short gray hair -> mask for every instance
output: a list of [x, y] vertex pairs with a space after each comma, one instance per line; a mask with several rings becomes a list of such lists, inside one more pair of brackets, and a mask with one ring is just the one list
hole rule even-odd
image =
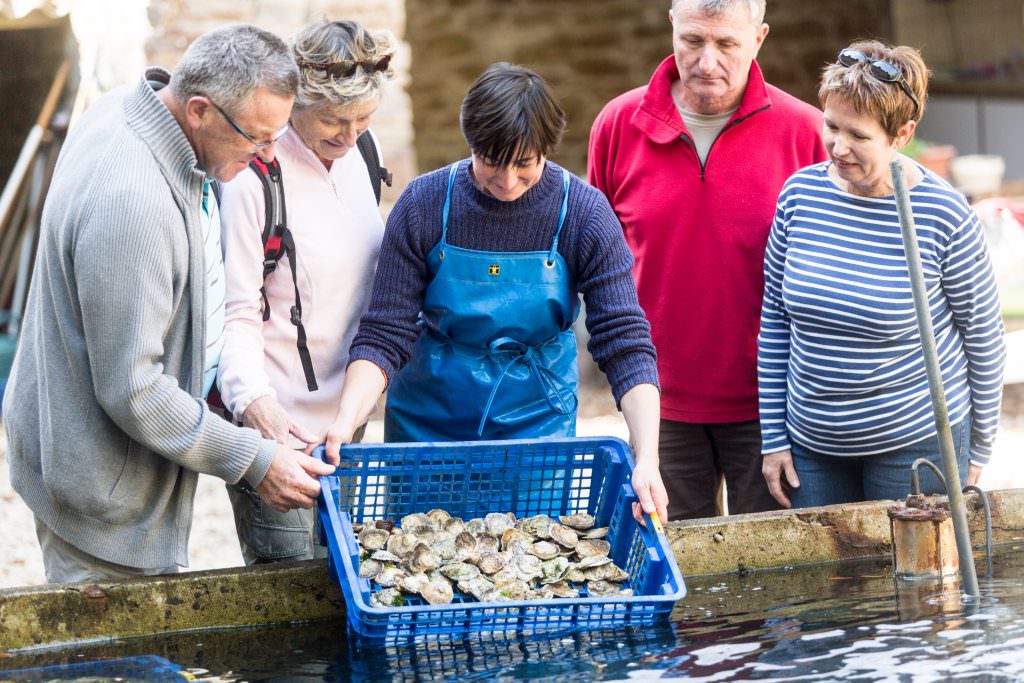
[[[717, 16], [728, 10], [734, 5], [742, 3], [746, 4], [753, 24], [758, 27], [763, 23], [766, 9], [766, 0], [697, 0], [698, 9], [708, 16]], [[683, 0], [672, 0], [672, 9], [676, 8]]]
[[328, 65], [349, 60], [366, 63], [377, 63], [385, 57], [393, 57], [395, 50], [393, 37], [387, 31], [369, 31], [357, 22], [349, 20], [330, 21], [322, 20], [313, 23], [301, 30], [294, 40], [292, 51], [296, 62], [300, 68], [300, 81], [295, 107], [302, 109], [324, 106], [344, 106], [378, 96], [386, 81], [396, 76], [392, 64], [381, 70], [359, 66], [349, 77], [335, 77], [314, 65]]
[[216, 29], [200, 36], [188, 48], [173, 73], [170, 86], [176, 99], [183, 103], [195, 96], [205, 96], [233, 115], [243, 108], [257, 88], [265, 88], [278, 97], [294, 97], [298, 89], [299, 73], [285, 43], [272, 33], [251, 25], [235, 24]]

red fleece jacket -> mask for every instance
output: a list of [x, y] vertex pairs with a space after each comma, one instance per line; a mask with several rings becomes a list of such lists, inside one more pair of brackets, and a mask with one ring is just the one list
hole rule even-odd
[[679, 77], [671, 55], [658, 67], [648, 85], [623, 94], [607, 104], [592, 125], [589, 150], [589, 181], [606, 195], [619, 218], [635, 258], [634, 272], [640, 301], [651, 323], [662, 389], [662, 418], [704, 424], [758, 419], [756, 346], [763, 289], [763, 257], [779, 191], [788, 177], [801, 168], [828, 158], [821, 139], [821, 111], [766, 83], [756, 62], [751, 65], [748, 84], [738, 109], [714, 142], [703, 167], [670, 93], [671, 83]]

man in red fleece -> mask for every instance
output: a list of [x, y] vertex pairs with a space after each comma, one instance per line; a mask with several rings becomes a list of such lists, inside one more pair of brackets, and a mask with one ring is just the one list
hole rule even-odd
[[648, 85], [623, 94], [607, 104], [592, 126], [589, 151], [589, 181], [606, 194], [618, 216], [636, 260], [634, 270], [640, 301], [651, 323], [662, 387], [660, 467], [669, 495], [671, 520], [716, 515], [716, 488], [724, 475], [731, 513], [777, 509], [761, 473], [756, 364], [756, 342], [763, 289], [763, 256], [777, 198], [785, 180], [798, 169], [827, 158], [821, 139], [821, 112], [765, 82], [755, 58], [770, 28], [764, 22], [765, 0], [674, 0], [669, 13], [675, 53], [660, 64]]

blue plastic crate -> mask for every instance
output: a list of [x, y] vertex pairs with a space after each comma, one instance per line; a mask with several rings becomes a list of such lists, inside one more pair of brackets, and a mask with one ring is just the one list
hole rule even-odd
[[[328, 565], [343, 590], [351, 633], [361, 638], [382, 641], [458, 638], [466, 634], [533, 633], [647, 624], [668, 617], [675, 603], [686, 595], [685, 585], [665, 535], [640, 526], [632, 517], [632, 503], [637, 499], [629, 483], [634, 464], [628, 446], [618, 438], [587, 438], [345, 446], [341, 451], [341, 463], [332, 476], [322, 477], [319, 510], [322, 538], [329, 549]], [[381, 608], [370, 606], [371, 582], [358, 576], [358, 548], [351, 524], [383, 519], [398, 521], [404, 515], [441, 508], [466, 520], [493, 512], [514, 512], [517, 518], [539, 514], [560, 515], [587, 512], [595, 517], [597, 526], [608, 526], [612, 560], [629, 573], [634, 596], [598, 597], [482, 603], [458, 594], [450, 605], [430, 605], [416, 597], [403, 607]]]

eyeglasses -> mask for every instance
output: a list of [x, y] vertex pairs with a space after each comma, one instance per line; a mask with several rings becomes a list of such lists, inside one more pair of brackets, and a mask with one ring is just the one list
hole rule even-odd
[[897, 84], [912, 101], [915, 107], [913, 117], [916, 118], [921, 109], [919, 100], [915, 95], [904, 77], [900, 68], [892, 63], [879, 59], [873, 59], [858, 50], [847, 48], [840, 50], [838, 56], [838, 63], [845, 67], [851, 67], [859, 63], [867, 64], [869, 74], [876, 79], [883, 82]]
[[273, 134], [271, 141], [259, 141], [245, 131], [218, 105], [210, 100], [211, 105], [220, 113], [233, 129], [249, 142], [254, 145], [257, 151], [263, 150], [269, 147], [278, 141], [287, 132], [288, 128], [287, 124]]
[[299, 67], [321, 72], [325, 75], [335, 79], [351, 77], [360, 66], [365, 72], [374, 73], [387, 70], [393, 55], [388, 54], [376, 60], [343, 60], [331, 63], [315, 63], [299, 60]]

